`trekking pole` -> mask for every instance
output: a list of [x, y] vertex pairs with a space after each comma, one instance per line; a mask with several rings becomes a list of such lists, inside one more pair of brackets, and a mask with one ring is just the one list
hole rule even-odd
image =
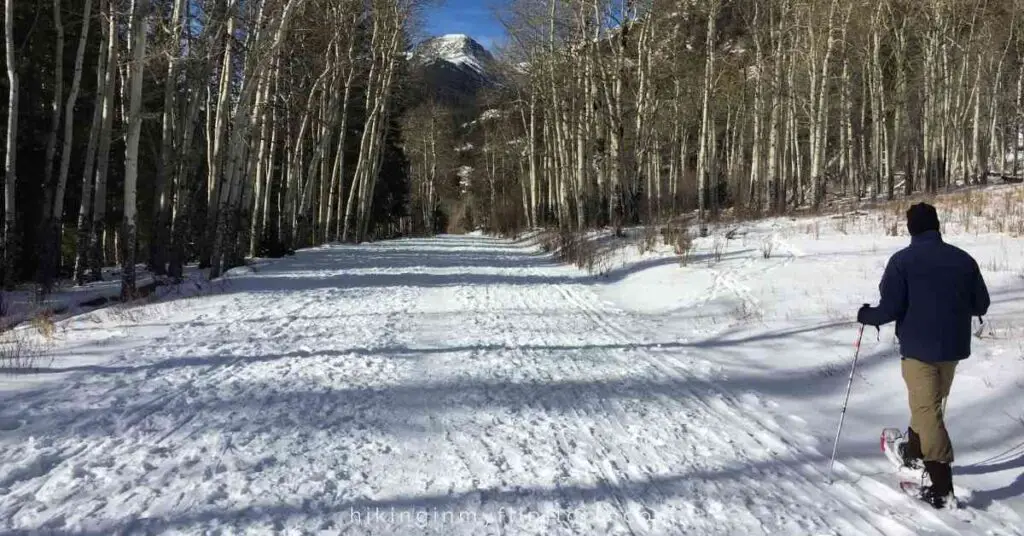
[[850, 395], [854, 376], [859, 355], [860, 348], [864, 330], [864, 325], [862, 324], [859, 330], [857, 341], [855, 344], [855, 353], [845, 397], [834, 445], [832, 456], [829, 467], [828, 474], [828, 482], [830, 485], [833, 481], [832, 477], [833, 467], [835, 460], [840, 436]]

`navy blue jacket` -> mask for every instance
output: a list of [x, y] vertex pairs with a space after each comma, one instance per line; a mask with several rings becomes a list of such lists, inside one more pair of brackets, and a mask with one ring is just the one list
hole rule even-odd
[[877, 307], [863, 307], [858, 316], [858, 321], [866, 325], [877, 326], [895, 321], [902, 356], [926, 362], [959, 361], [971, 355], [971, 317], [986, 315], [990, 302], [989, 294], [977, 263], [970, 255], [958, 248], [944, 242], [938, 231], [927, 231], [912, 238], [911, 245], [891, 256], [880, 284], [881, 301]]

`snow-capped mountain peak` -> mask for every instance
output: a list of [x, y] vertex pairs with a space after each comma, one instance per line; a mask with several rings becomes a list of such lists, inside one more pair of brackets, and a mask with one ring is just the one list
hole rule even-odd
[[443, 61], [459, 68], [470, 70], [481, 76], [486, 76], [488, 64], [494, 60], [490, 52], [477, 41], [465, 34], [449, 34], [430, 39], [420, 44], [414, 52], [414, 56], [419, 58], [423, 64], [439, 61]]

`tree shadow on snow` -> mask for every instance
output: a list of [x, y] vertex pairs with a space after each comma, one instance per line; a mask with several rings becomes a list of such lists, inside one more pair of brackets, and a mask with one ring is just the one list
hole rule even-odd
[[[981, 475], [1013, 470], [1019, 470], [1015, 480], [1002, 488], [987, 490], [975, 490], [970, 501], [970, 505], [982, 509], [988, 509], [994, 502], [1024, 496], [1024, 442], [1015, 445], [988, 459], [970, 465], [958, 466], [954, 465], [954, 476]], [[1015, 455], [1017, 457], [1007, 459]], [[1002, 459], [1006, 461], [996, 461]]]
[[[462, 528], [501, 525], [508, 530], [517, 531], [516, 516], [501, 517], [502, 513], [550, 511], [542, 506], [546, 503], [565, 515], [579, 515], [579, 509], [597, 504], [614, 505], [629, 502], [657, 506], [677, 498], [703, 497], [705, 486], [747, 488], [752, 475], [771, 474], [794, 471], [812, 479], [820, 477], [822, 482], [821, 504], [831, 509], [847, 499], [840, 492], [830, 493], [824, 482], [827, 457], [801, 453], [792, 457], [730, 464], [719, 468], [686, 470], [674, 474], [656, 475], [616, 482], [601, 479], [594, 483], [571, 483], [554, 486], [535, 485], [519, 486], [513, 482], [500, 488], [488, 487], [438, 493], [407, 494], [380, 498], [340, 498], [333, 494], [325, 494], [287, 503], [256, 502], [232, 507], [209, 508], [169, 514], [161, 518], [129, 519], [108, 524], [97, 530], [66, 532], [76, 536], [96, 536], [120, 532], [159, 533], [169, 531], [189, 531], [211, 526], [230, 527], [239, 531], [254, 526], [319, 523], [321, 528], [344, 531], [356, 528], [412, 533], [441, 531], [447, 522], [452, 531], [461, 524]], [[927, 508], [914, 501], [906, 498], [906, 508]], [[1019, 493], [1024, 486], [1024, 477], [1011, 486]], [[428, 517], [433, 524], [422, 525], [423, 518], [416, 519], [417, 512]], [[761, 482], [761, 486], [774, 487], [771, 479]], [[838, 471], [839, 480], [851, 477]], [[454, 517], [439, 517], [443, 513], [454, 513]], [[814, 475], [806, 475], [812, 467], [817, 469]], [[788, 505], [779, 503], [775, 506], [785, 509]], [[672, 519], [662, 519], [661, 523], [671, 523]]]
[[[563, 284], [602, 285], [617, 282], [637, 273], [657, 267], [679, 264], [677, 256], [654, 257], [626, 264], [599, 274], [588, 274], [582, 271], [566, 271], [565, 275], [544, 275], [515, 273], [525, 268], [554, 267], [570, 268], [559, 262], [549, 253], [522, 246], [502, 246], [500, 241], [464, 239], [428, 240], [411, 239], [366, 246], [351, 246], [311, 250], [306, 254], [274, 264], [264, 271], [232, 280], [234, 284], [223, 292], [282, 292], [327, 289], [354, 289], [402, 287], [428, 288], [473, 285], [550, 285]], [[748, 257], [755, 253], [751, 248], [724, 253], [719, 261]], [[710, 261], [715, 255], [706, 253], [692, 256], [689, 260], [690, 266]], [[465, 246], [479, 244], [479, 249]]]
[[[262, 503], [224, 508], [197, 508], [192, 511], [170, 514], [162, 518], [134, 519], [111, 523], [97, 530], [64, 532], [70, 536], [97, 536], [115, 533], [142, 533], [151, 534], [219, 526], [242, 530], [254, 526], [320, 523], [320, 527], [343, 532], [354, 528], [369, 529], [372, 534], [374, 526], [388, 533], [444, 533], [444, 522], [453, 530], [461, 524], [463, 528], [502, 525], [513, 531], [518, 528], [515, 517], [500, 518], [502, 512], [527, 514], [546, 502], [567, 515], [594, 504], [618, 505], [625, 501], [658, 505], [673, 498], [700, 496], [702, 488], [712, 482], [720, 486], [744, 487], [752, 475], [767, 471], [774, 473], [785, 468], [799, 472], [809, 463], [823, 463], [820, 459], [802, 457], [737, 464], [716, 469], [697, 469], [682, 473], [612, 483], [602, 479], [594, 483], [571, 483], [552, 487], [539, 485], [477, 488], [465, 491], [400, 495], [375, 499], [367, 498], [344, 499], [332, 494], [326, 494], [291, 503]], [[415, 517], [417, 513], [430, 516], [426, 525]], [[441, 518], [440, 513], [455, 512], [455, 517]]]
[[990, 508], [995, 501], [999, 501], [1011, 499], [1024, 496], [1024, 471], [1021, 471], [1013, 482], [1004, 487], [990, 490], [985, 490], [975, 491], [972, 496], [969, 505], [980, 509], [986, 510]]
[[[196, 367], [203, 367], [264, 362], [300, 358], [326, 358], [352, 356], [372, 356], [413, 359], [424, 355], [490, 352], [530, 352], [545, 353], [549, 352], [590, 353], [594, 351], [607, 351], [696, 349], [734, 351], [739, 352], [746, 351], [746, 345], [777, 340], [788, 340], [801, 335], [809, 336], [814, 333], [848, 324], [844, 322], [832, 322], [737, 337], [732, 336], [727, 331], [692, 342], [671, 341], [636, 343], [607, 343], [550, 345], [540, 344], [511, 345], [507, 344], [479, 344], [418, 348], [403, 346], [358, 347], [324, 350], [300, 350], [289, 352], [256, 356], [234, 355], [187, 356], [167, 358], [153, 363], [117, 365], [95, 365], [39, 367], [36, 371], [42, 373], [86, 372], [96, 374], [119, 374]], [[863, 356], [861, 363], [870, 365], [874, 358], [870, 356]], [[307, 317], [312, 321], [320, 317]], [[89, 355], [87, 351], [76, 355]]]

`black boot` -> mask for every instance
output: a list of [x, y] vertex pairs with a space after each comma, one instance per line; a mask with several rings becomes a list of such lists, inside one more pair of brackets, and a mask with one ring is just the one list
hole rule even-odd
[[952, 473], [950, 464], [941, 462], [925, 461], [924, 464], [932, 484], [921, 488], [921, 498], [933, 506], [938, 509], [944, 508], [949, 502], [955, 503], [956, 499], [953, 493]]
[[907, 440], [898, 445], [897, 450], [903, 461], [903, 466], [913, 469], [923, 469], [923, 454], [921, 450], [920, 441], [918, 434], [908, 427], [906, 436]]

